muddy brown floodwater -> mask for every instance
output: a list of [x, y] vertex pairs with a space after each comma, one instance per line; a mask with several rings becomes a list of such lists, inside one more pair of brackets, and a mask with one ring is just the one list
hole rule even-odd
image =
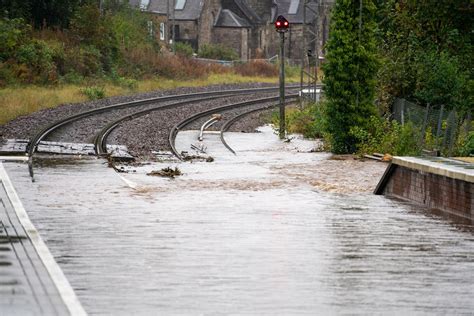
[[[412, 205], [391, 200], [371, 193], [385, 168], [384, 163], [328, 160], [328, 153], [307, 153], [318, 144], [298, 139], [282, 144], [268, 128], [257, 134], [229, 133], [225, 137], [238, 155], [228, 154], [213, 134], [206, 134], [204, 142], [215, 162], [180, 163], [169, 161], [125, 168], [132, 172], [125, 174], [114, 173], [102, 160], [80, 160], [70, 164], [44, 165], [36, 171], [37, 183], [30, 182], [26, 165], [10, 163], [6, 166], [30, 216], [70, 281], [86, 310], [93, 315], [287, 315], [368, 314], [471, 315], [474, 308], [474, 237], [470, 226], [460, 226]], [[184, 175], [171, 179], [147, 176], [150, 171], [179, 167]], [[195, 132], [180, 132], [177, 141], [178, 150], [189, 150], [189, 143], [194, 141]]]

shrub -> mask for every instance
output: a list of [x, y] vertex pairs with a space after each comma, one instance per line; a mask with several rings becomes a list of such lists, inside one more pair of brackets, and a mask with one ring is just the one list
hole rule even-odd
[[279, 71], [277, 66], [269, 63], [265, 61], [253, 61], [247, 63], [241, 64], [234, 67], [235, 72], [241, 75], [246, 76], [254, 76], [273, 77], [278, 76]]
[[17, 79], [18, 79], [10, 63], [6, 63], [0, 62], [0, 87], [3, 87], [9, 84], [13, 84], [17, 83]]
[[138, 10], [127, 7], [123, 7], [112, 14], [108, 14], [106, 18], [106, 26], [111, 32], [122, 50], [131, 49], [129, 48], [144, 46], [153, 46], [157, 52], [159, 51], [159, 47], [150, 32], [149, 25], [150, 16], [144, 14]]
[[205, 58], [221, 60], [229, 60], [227, 61], [235, 60], [239, 59], [239, 57], [235, 50], [233, 49], [220, 44], [203, 44], [199, 49], [198, 55], [202, 58]]
[[460, 151], [460, 155], [463, 156], [474, 156], [474, 131], [471, 131], [468, 136], [465, 142]]
[[53, 60], [55, 52], [45, 41], [33, 39], [32, 41], [19, 47], [16, 53], [16, 58], [19, 64], [24, 64], [28, 69], [28, 71], [22, 74], [21, 78], [23, 82], [37, 83], [35, 82], [44, 83], [55, 81], [57, 78], [56, 66]]
[[356, 140], [357, 146], [357, 152], [362, 155], [365, 154], [371, 154], [375, 152], [382, 153], [389, 153], [393, 155], [418, 155], [421, 151], [418, 142], [420, 138], [420, 130], [417, 128], [410, 122], [402, 126], [398, 122], [374, 116], [372, 116], [366, 129], [358, 126], [352, 127], [350, 131], [351, 136]]
[[116, 75], [114, 76], [113, 77], [113, 82], [118, 85], [122, 87], [127, 88], [131, 90], [134, 90], [138, 88], [138, 84], [137, 80], [130, 78], [123, 77]]
[[70, 29], [71, 33], [75, 40], [79, 43], [84, 43], [90, 45], [96, 45], [101, 43], [102, 39], [102, 34], [106, 28], [101, 18], [101, 14], [98, 6], [91, 4], [86, 4], [77, 9], [70, 23]]
[[439, 53], [435, 52], [428, 52], [419, 57], [420, 63], [417, 75], [417, 88], [414, 93], [415, 97], [424, 104], [438, 105], [445, 104], [448, 109], [457, 108], [462, 109], [463, 101], [471, 96], [464, 92], [468, 83], [468, 74], [462, 68], [456, 57], [444, 52]]
[[187, 43], [181, 42], [176, 42], [175, 47], [176, 53], [181, 56], [183, 57], [187, 57], [189, 58], [193, 56], [194, 52], [194, 51], [191, 45]]
[[[318, 138], [327, 138], [328, 136], [325, 131], [326, 121], [325, 114], [326, 106], [326, 102], [318, 102], [316, 103], [308, 103], [304, 105], [302, 109], [295, 107], [287, 107], [286, 112], [286, 128], [289, 133], [298, 133], [303, 135], [304, 137], [313, 139]], [[279, 127], [279, 111], [273, 111], [271, 121], [275, 127]]]
[[85, 78], [81, 75], [76, 72], [72, 71], [65, 74], [65, 75], [60, 78], [60, 82], [63, 83], [79, 84], [83, 82]]
[[127, 51], [125, 54], [124, 62], [121, 66], [121, 70], [123, 75], [135, 77], [150, 76], [161, 76], [172, 79], [191, 79], [206, 76], [212, 72], [218, 72], [225, 67], [217, 65], [206, 65], [195, 60], [175, 55], [156, 54], [151, 48], [137, 48]]
[[6, 60], [13, 57], [17, 48], [21, 45], [26, 43], [30, 40], [26, 37], [31, 30], [31, 27], [25, 23], [24, 23], [23, 19], [12, 19], [2, 18], [0, 21], [0, 60]]
[[209, 68], [205, 65], [191, 59], [185, 58], [178, 56], [161, 56], [161, 58], [156, 59], [154, 63], [154, 68], [157, 75], [173, 79], [173, 78], [182, 79], [189, 79], [202, 77], [209, 74]]
[[75, 47], [71, 47], [67, 49], [65, 53], [64, 70], [64, 74], [71, 73], [75, 73], [81, 76], [92, 76], [102, 74], [103, 70], [101, 60], [101, 53], [97, 48], [93, 46], [87, 45], [88, 46]]
[[83, 94], [89, 98], [89, 100], [94, 100], [101, 99], [105, 97], [105, 90], [103, 87], [95, 86], [89, 86], [91, 87], [87, 87], [80, 90], [82, 94]]
[[87, 4], [80, 7], [75, 13], [71, 21], [71, 33], [76, 42], [77, 45], [83, 45], [94, 48], [99, 52], [101, 67], [106, 73], [112, 70], [120, 57], [119, 45], [116, 37], [113, 31], [113, 25], [108, 14], [105, 19], [101, 17], [99, 9], [96, 5], [91, 4]]

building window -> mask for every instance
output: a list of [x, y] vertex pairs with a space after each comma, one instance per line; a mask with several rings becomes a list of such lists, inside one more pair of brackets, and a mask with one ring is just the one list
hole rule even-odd
[[149, 4], [149, 0], [140, 0], [140, 8], [141, 10], [145, 10], [147, 9]]
[[174, 36], [175, 40], [181, 39], [180, 38], [180, 29], [179, 25], [175, 25], [174, 27], [174, 31], [173, 30], [172, 34], [174, 33]]
[[147, 26], [149, 35], [152, 39], [154, 36], [154, 30], [153, 21], [147, 21]]
[[164, 23], [160, 23], [160, 40], [164, 41], [165, 39], [165, 25]]
[[300, 1], [301, 0], [291, 0], [290, 6], [288, 12], [288, 14], [297, 14], [298, 9]]
[[186, 0], [176, 0], [175, 6], [175, 10], [183, 10], [186, 3]]

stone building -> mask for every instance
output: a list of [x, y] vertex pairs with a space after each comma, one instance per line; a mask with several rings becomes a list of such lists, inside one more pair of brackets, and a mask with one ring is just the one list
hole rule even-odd
[[[329, 30], [329, 20], [330, 12], [335, 0], [320, 0], [309, 3], [309, 9], [306, 9], [306, 22], [304, 11], [305, 0], [275, 0], [272, 10], [271, 21], [267, 26], [266, 31], [267, 42], [270, 44], [265, 47], [265, 55], [270, 56], [278, 55], [279, 49], [279, 34], [275, 32], [273, 24], [279, 15], [283, 15], [290, 23], [290, 27], [286, 35], [285, 44], [286, 42], [286, 57], [296, 62], [300, 61], [303, 53], [307, 53], [308, 49], [314, 51], [314, 46], [309, 44], [312, 40], [307, 31], [306, 37], [307, 47], [303, 48], [303, 30], [305, 22], [310, 24], [307, 28], [313, 28], [316, 21], [319, 26], [319, 56], [323, 55], [323, 48], [328, 38]], [[319, 12], [316, 18], [314, 12]]]
[[160, 25], [161, 39], [165, 42], [169, 42], [173, 37], [173, 32], [176, 41], [189, 43], [196, 51], [201, 43], [211, 43], [212, 39], [212, 33], [215, 21], [220, 9], [220, 0], [205, 0], [207, 1], [198, 0], [131, 0], [131, 5], [137, 7], [148, 13], [164, 17], [167, 22], [164, 26]]
[[219, 13], [214, 28], [212, 36], [212, 43], [218, 43], [223, 44], [235, 50], [239, 55], [241, 60], [247, 61], [250, 56], [250, 48], [249, 46], [251, 30], [251, 26], [248, 21], [240, 17], [233, 12], [227, 9], [222, 9]]
[[[172, 32], [174, 31], [176, 41], [190, 43], [196, 51], [202, 44], [217, 43], [233, 48], [239, 55], [242, 60], [261, 58], [269, 58], [278, 54], [279, 40], [273, 24], [277, 16], [283, 15], [290, 21], [290, 29], [286, 35], [287, 57], [295, 61], [301, 59], [302, 53], [308, 49], [302, 47], [304, 18], [303, 11], [305, 0], [131, 0], [130, 3], [144, 11], [163, 17], [167, 21], [167, 25], [161, 26], [161, 38], [167, 42], [172, 38]], [[329, 10], [335, 0], [317, 0], [320, 4], [317, 9], [320, 32], [320, 48], [324, 44], [327, 38], [329, 21]], [[307, 22], [314, 22], [315, 18], [314, 14], [307, 14]]]

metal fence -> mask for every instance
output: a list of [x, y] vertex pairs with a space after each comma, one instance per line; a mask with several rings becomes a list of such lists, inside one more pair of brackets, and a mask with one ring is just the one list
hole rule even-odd
[[393, 118], [403, 125], [409, 122], [420, 131], [419, 140], [420, 147], [426, 151], [447, 156], [452, 156], [459, 141], [462, 137], [466, 137], [472, 129], [472, 111], [462, 114], [455, 111], [447, 109], [444, 105], [438, 106], [422, 106], [403, 99], [395, 99], [393, 107]]
[[[274, 64], [279, 64], [279, 57], [280, 56], [276, 55], [267, 59], [259, 59], [237, 60], [233, 60], [229, 61], [225, 60], [210, 59], [206, 58], [194, 57], [194, 60], [204, 63], [209, 64], [218, 64], [226, 66], [232, 66], [249, 63], [256, 62], [266, 62]], [[285, 64], [294, 67], [299, 66], [299, 60], [294, 60], [287, 58], [285, 58]]]

